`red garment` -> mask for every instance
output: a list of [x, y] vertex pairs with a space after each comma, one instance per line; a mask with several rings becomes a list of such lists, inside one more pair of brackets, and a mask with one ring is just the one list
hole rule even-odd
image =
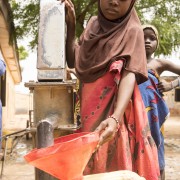
[[[146, 111], [137, 85], [136, 83], [134, 90], [133, 96], [128, 106], [121, 124], [119, 129], [114, 139], [109, 142], [104, 144], [91, 158], [83, 174], [90, 174], [101, 173], [120, 170], [130, 170], [135, 172], [144, 177], [148, 180], [158, 180], [159, 174], [159, 170], [156, 146], [151, 136]], [[81, 116], [82, 126], [81, 131], [94, 131], [101, 121], [106, 119], [110, 115], [112, 114], [116, 100], [119, 82], [121, 77], [121, 70], [123, 66], [123, 61], [116, 61], [110, 66], [110, 70], [103, 76], [94, 82], [92, 83], [86, 83], [82, 84], [81, 95]]]

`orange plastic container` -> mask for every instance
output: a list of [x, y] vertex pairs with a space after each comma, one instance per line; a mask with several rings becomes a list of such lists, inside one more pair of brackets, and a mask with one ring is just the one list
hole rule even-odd
[[40, 169], [53, 176], [59, 179], [64, 180], [79, 180], [83, 179], [83, 171], [88, 162], [98, 143], [99, 139], [99, 134], [96, 132], [85, 132], [83, 133], [77, 133], [65, 136], [55, 139], [54, 144], [54, 145], [46, 148], [36, 149], [32, 150], [31, 152], [24, 156], [27, 162], [39, 169]]

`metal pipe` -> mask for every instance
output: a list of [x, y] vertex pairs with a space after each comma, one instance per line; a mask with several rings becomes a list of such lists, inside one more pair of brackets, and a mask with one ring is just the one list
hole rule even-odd
[[9, 136], [6, 136], [5, 139], [5, 147], [3, 155], [2, 160], [1, 172], [0, 177], [2, 178], [4, 167], [6, 155], [7, 147], [7, 142], [9, 138]]
[[22, 129], [24, 130], [17, 131], [3, 136], [2, 137], [1, 139], [3, 140], [4, 138], [12, 136], [17, 134], [20, 133], [28, 131], [31, 131], [28, 129]]
[[[58, 124], [57, 125], [58, 116], [56, 115], [50, 115], [50, 116], [43, 120], [39, 121], [38, 125], [37, 126], [37, 148], [44, 148], [50, 146], [52, 146], [54, 143], [54, 139], [53, 134], [54, 128], [56, 128]], [[55, 180], [57, 179], [48, 174], [41, 170], [37, 169], [35, 169], [35, 176], [36, 180]]]
[[[1, 137], [1, 141], [5, 140], [3, 141], [5, 141], [5, 145], [2, 159], [1, 161], [2, 161], [1, 169], [0, 178], [2, 177], [5, 163], [7, 151], [7, 145], [8, 139], [15, 136], [15, 137], [19, 135], [18, 134], [24, 133], [21, 135], [21, 138], [26, 134], [30, 132], [32, 130], [28, 129], [22, 129], [24, 130], [15, 131], [17, 132], [10, 133]], [[13, 149], [16, 145], [17, 144], [13, 145], [12, 146], [10, 154], [11, 152], [12, 154]]]

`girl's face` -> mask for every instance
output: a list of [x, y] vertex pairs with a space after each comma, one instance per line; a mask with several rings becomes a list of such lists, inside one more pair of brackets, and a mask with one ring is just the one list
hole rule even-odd
[[146, 55], [152, 55], [155, 51], [157, 47], [158, 43], [157, 37], [153, 30], [151, 28], [148, 28], [144, 29], [144, 35], [145, 45]]
[[102, 12], [105, 17], [106, 18], [110, 20], [115, 20], [120, 18], [124, 16], [127, 12], [128, 11], [131, 4], [132, 0], [100, 0], [100, 7]]

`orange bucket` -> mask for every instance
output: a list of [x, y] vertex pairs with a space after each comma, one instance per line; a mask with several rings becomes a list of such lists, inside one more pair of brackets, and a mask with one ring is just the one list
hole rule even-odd
[[24, 156], [27, 162], [39, 169], [59, 179], [64, 180], [83, 179], [83, 172], [88, 162], [98, 143], [99, 139], [99, 134], [96, 132], [85, 132], [83, 133], [77, 133], [65, 136], [55, 139], [54, 144], [53, 146], [48, 147], [39, 149], [35, 149], [31, 151], [31, 152]]

